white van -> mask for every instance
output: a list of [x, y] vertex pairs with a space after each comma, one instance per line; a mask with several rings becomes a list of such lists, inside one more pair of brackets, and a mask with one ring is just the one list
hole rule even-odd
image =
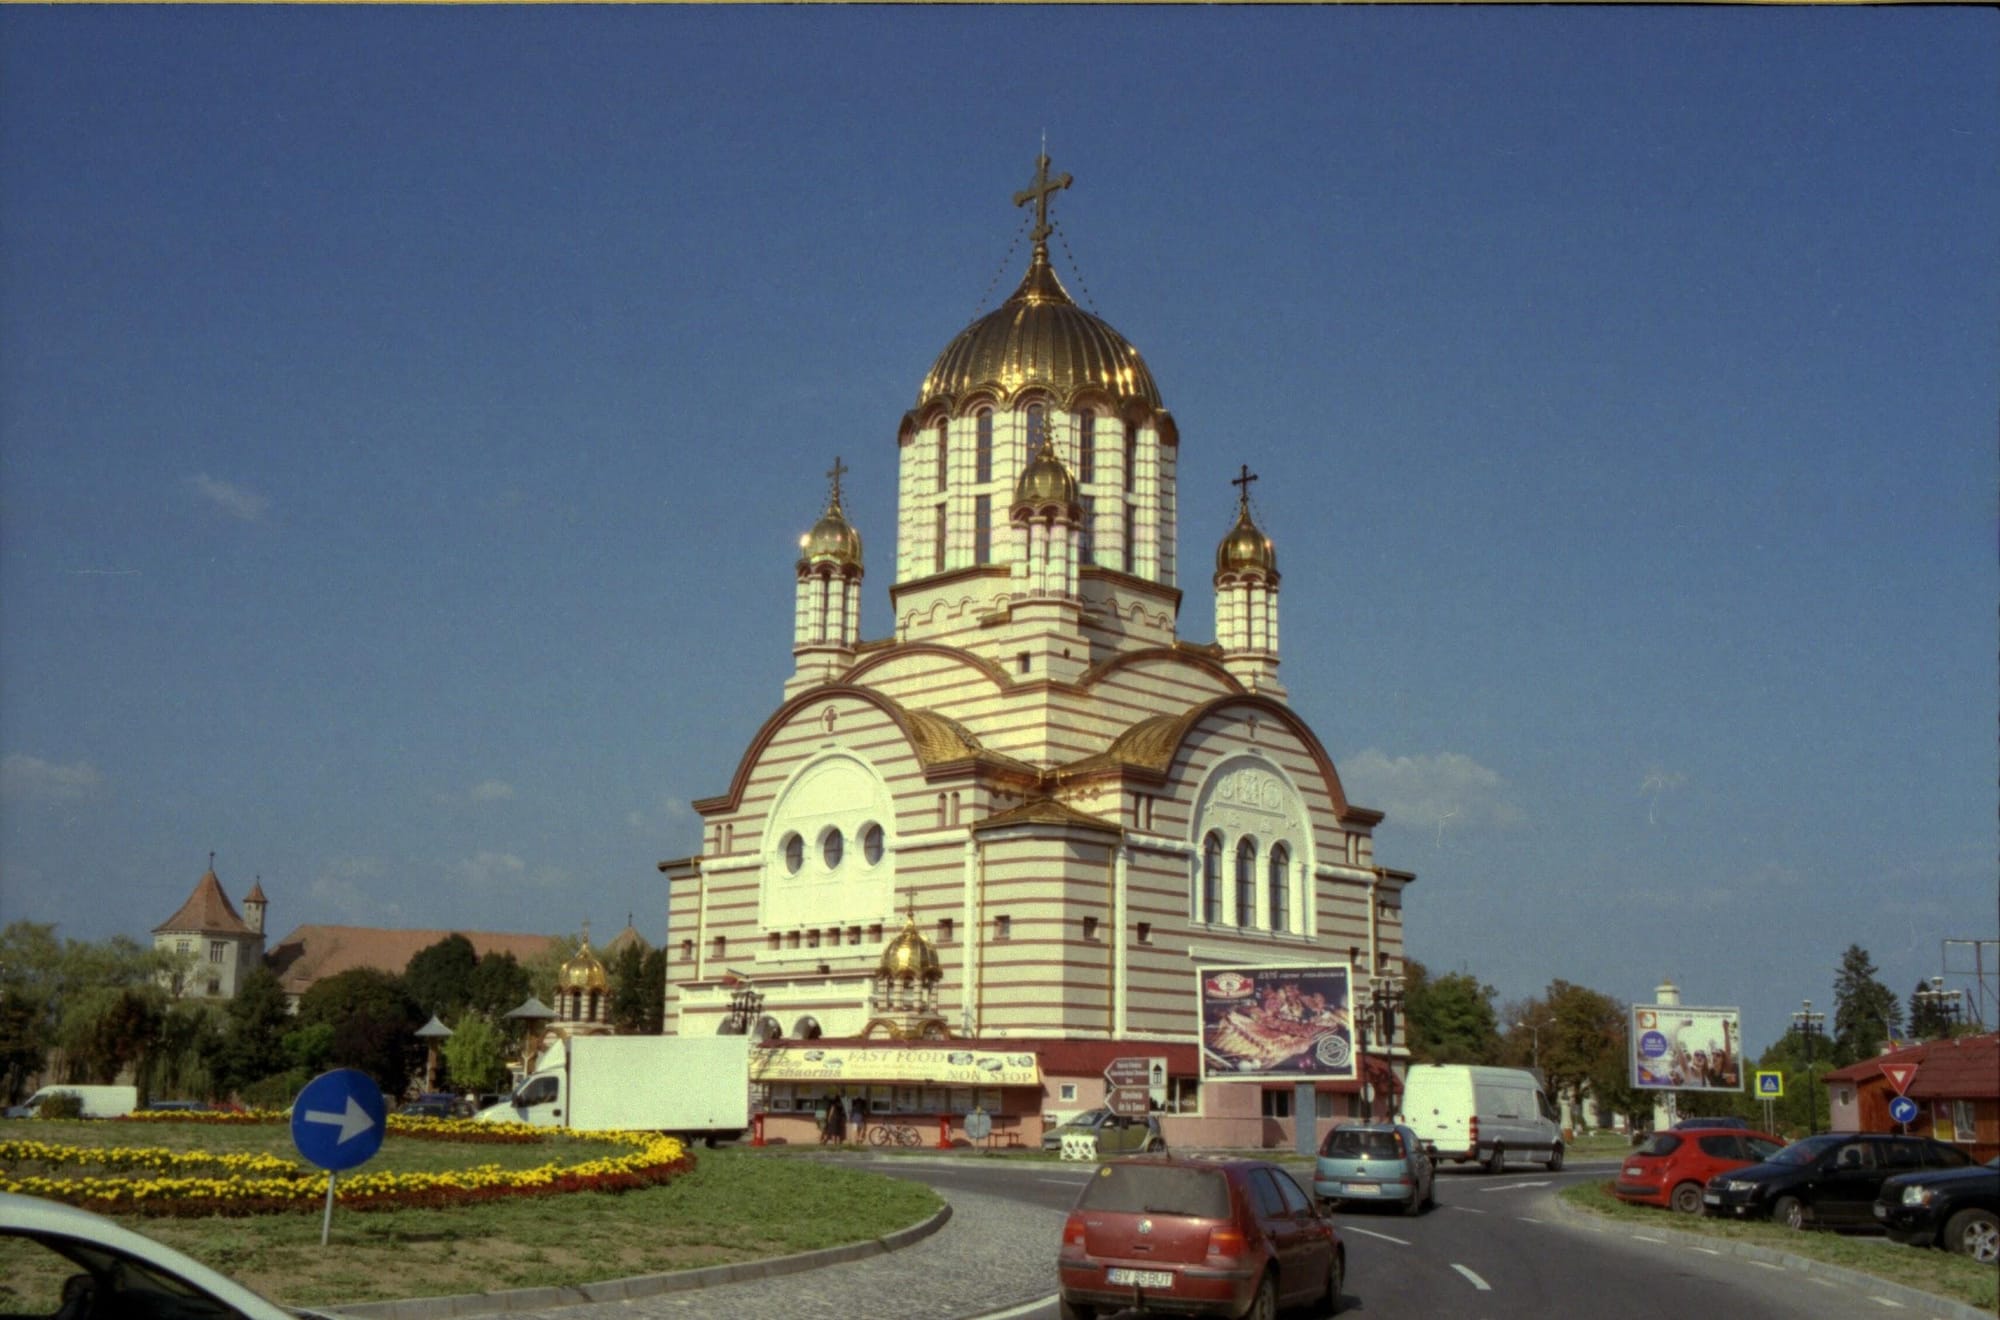
[[1536, 1075], [1525, 1070], [1467, 1065], [1413, 1065], [1408, 1069], [1402, 1106], [1404, 1121], [1438, 1157], [1461, 1163], [1480, 1160], [1488, 1172], [1502, 1173], [1509, 1157], [1543, 1162], [1549, 1170], [1561, 1169], [1564, 1153], [1559, 1119]]
[[127, 1116], [138, 1107], [138, 1090], [133, 1086], [65, 1084], [41, 1087], [22, 1104], [5, 1111], [8, 1118], [36, 1118], [44, 1101], [57, 1094], [74, 1094], [81, 1100], [82, 1116], [86, 1118], [111, 1118]]

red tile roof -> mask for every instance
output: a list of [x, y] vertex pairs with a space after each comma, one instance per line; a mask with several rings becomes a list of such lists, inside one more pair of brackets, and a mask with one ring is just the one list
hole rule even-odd
[[1983, 1035], [1945, 1039], [1892, 1051], [1825, 1074], [1826, 1079], [1859, 1083], [1884, 1079], [1882, 1064], [1914, 1064], [1917, 1069], [1905, 1093], [1913, 1100], [2000, 1098], [2000, 1032]]
[[299, 995], [317, 981], [356, 968], [367, 967], [400, 976], [415, 954], [455, 933], [464, 935], [481, 958], [493, 953], [510, 953], [523, 962], [545, 953], [554, 937], [540, 935], [440, 930], [403, 930], [325, 925], [301, 925], [273, 945], [266, 957], [288, 994]]
[[224, 892], [216, 875], [212, 869], [202, 875], [189, 897], [173, 915], [153, 930], [154, 934], [177, 932], [249, 935], [254, 934], [238, 913]]

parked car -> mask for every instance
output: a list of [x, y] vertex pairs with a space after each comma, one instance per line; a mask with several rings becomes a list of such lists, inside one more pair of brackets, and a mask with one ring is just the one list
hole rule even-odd
[[1402, 1124], [1342, 1124], [1329, 1131], [1321, 1143], [1312, 1179], [1312, 1191], [1324, 1210], [1336, 1208], [1348, 1201], [1396, 1206], [1412, 1216], [1433, 1203], [1434, 1165], [1414, 1131]]
[[16, 1194], [0, 1193], [0, 1279], [6, 1280], [7, 1310], [14, 1314], [115, 1317], [180, 1316], [227, 1316], [241, 1320], [294, 1320], [319, 1314], [285, 1309], [181, 1253], [94, 1214], [54, 1202]]
[[1716, 1175], [1703, 1188], [1704, 1213], [1742, 1218], [1768, 1218], [1791, 1227], [1873, 1224], [1872, 1206], [1883, 1182], [1896, 1174], [1969, 1166], [1971, 1158], [1961, 1149], [1932, 1140], [1881, 1133], [1835, 1133], [1809, 1137], [1789, 1145], [1765, 1162]]
[[1114, 1115], [1106, 1108], [1097, 1108], [1077, 1115], [1059, 1126], [1044, 1133], [1041, 1146], [1045, 1152], [1055, 1153], [1061, 1151], [1064, 1133], [1095, 1137], [1097, 1155], [1104, 1156], [1127, 1153], [1158, 1153], [1168, 1149], [1157, 1116], [1149, 1115], [1143, 1118], [1127, 1118]]
[[1699, 1214], [1703, 1207], [1703, 1188], [1712, 1177], [1730, 1170], [1767, 1161], [1786, 1146], [1781, 1139], [1759, 1132], [1739, 1130], [1735, 1128], [1685, 1126], [1677, 1123], [1672, 1130], [1655, 1133], [1643, 1146], [1625, 1158], [1613, 1186], [1614, 1195], [1621, 1201], [1665, 1207], [1688, 1214]]
[[1063, 1320], [1128, 1309], [1272, 1320], [1280, 1307], [1311, 1305], [1317, 1315], [1331, 1314], [1338, 1306], [1345, 1273], [1344, 1245], [1338, 1232], [1285, 1169], [1264, 1161], [1197, 1159], [1157, 1155], [1101, 1164], [1085, 1185], [1065, 1223], [1058, 1255], [1059, 1313]]
[[1684, 1118], [1671, 1125], [1671, 1130], [1683, 1130], [1700, 1128], [1711, 1129], [1723, 1128], [1745, 1130], [1750, 1128], [1750, 1122], [1742, 1117], [1724, 1116], [1710, 1116]]
[[1872, 1212], [1889, 1237], [1898, 1242], [1918, 1246], [1934, 1245], [1966, 1255], [1985, 1265], [2000, 1263], [2000, 1156], [1984, 1165], [1897, 1175], [1882, 1183]]

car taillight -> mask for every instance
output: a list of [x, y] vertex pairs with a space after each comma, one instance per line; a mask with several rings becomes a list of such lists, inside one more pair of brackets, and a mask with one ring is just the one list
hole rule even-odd
[[1479, 1120], [1476, 1114], [1469, 1119], [1469, 1143], [1473, 1148], [1477, 1148], [1479, 1131]]
[[1067, 1217], [1062, 1234], [1062, 1244], [1064, 1248], [1075, 1247], [1082, 1250], [1085, 1245], [1085, 1226], [1083, 1216], [1073, 1212]]
[[1247, 1246], [1244, 1234], [1238, 1229], [1232, 1226], [1220, 1226], [1211, 1229], [1208, 1242], [1207, 1254], [1212, 1257], [1236, 1258], [1245, 1254]]

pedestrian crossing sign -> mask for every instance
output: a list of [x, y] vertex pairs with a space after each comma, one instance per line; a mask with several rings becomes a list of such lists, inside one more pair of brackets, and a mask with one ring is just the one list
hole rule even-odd
[[1756, 1093], [1759, 1098], [1773, 1099], [1782, 1098], [1784, 1093], [1783, 1073], [1779, 1071], [1760, 1071], [1755, 1072], [1755, 1081]]

